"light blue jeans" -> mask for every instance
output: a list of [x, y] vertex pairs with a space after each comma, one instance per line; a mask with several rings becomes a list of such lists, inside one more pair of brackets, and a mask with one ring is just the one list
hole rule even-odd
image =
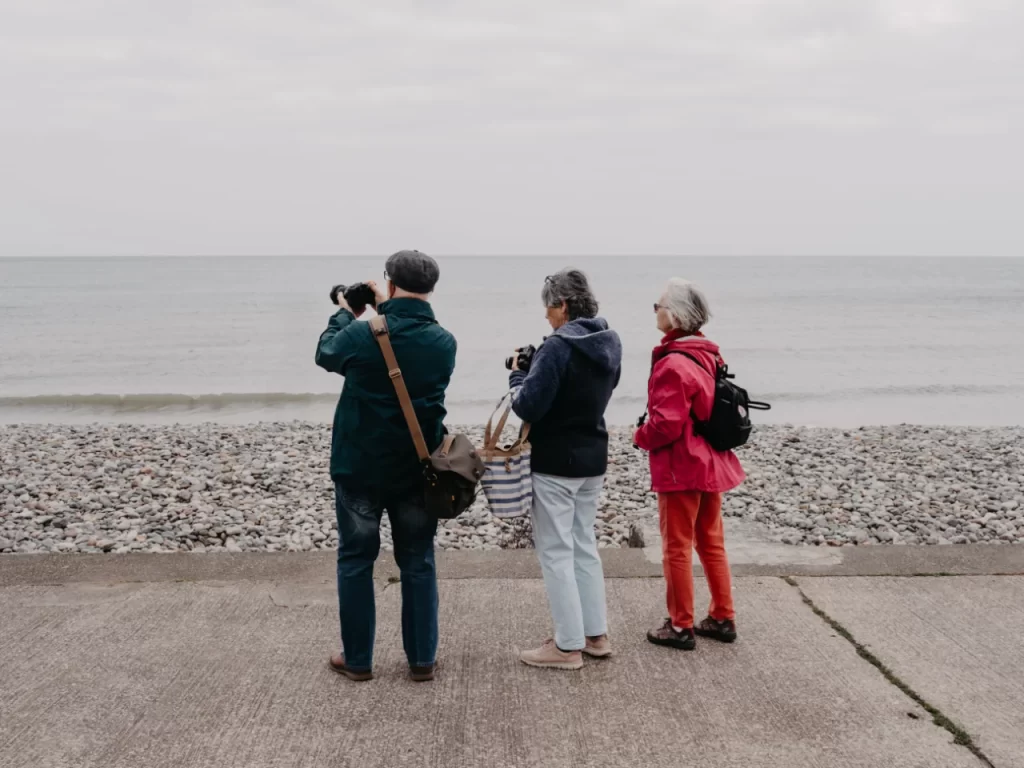
[[554, 626], [554, 640], [561, 650], [579, 650], [585, 648], [585, 638], [603, 635], [607, 633], [607, 615], [604, 576], [598, 552], [595, 527], [599, 499], [605, 477], [571, 478], [533, 474], [533, 499], [532, 518], [534, 541], [542, 570]]

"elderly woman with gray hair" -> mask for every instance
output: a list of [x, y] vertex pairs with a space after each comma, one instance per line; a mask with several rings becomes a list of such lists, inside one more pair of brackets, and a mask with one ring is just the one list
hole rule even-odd
[[536, 351], [527, 372], [520, 370], [518, 354], [514, 361], [509, 385], [519, 388], [511, 404], [516, 414], [531, 425], [533, 493], [532, 517], [534, 540], [542, 570], [554, 626], [554, 637], [538, 648], [521, 653], [521, 662], [534, 667], [575, 670], [583, 667], [583, 654], [598, 658], [612, 655], [608, 638], [604, 578], [597, 547], [595, 520], [608, 460], [608, 436], [603, 415], [620, 377], [622, 349], [619, 337], [598, 314], [598, 303], [583, 272], [567, 269], [546, 278], [540, 295], [553, 332]]
[[[657, 492], [669, 618], [646, 635], [651, 643], [688, 651], [695, 647], [695, 634], [730, 643], [737, 637], [729, 565], [725, 550], [721, 494], [738, 486], [744, 480], [744, 472], [733, 451], [717, 451], [695, 431], [695, 420], [705, 422], [710, 418], [715, 396], [717, 367], [722, 364], [719, 348], [700, 332], [710, 318], [709, 304], [698, 286], [675, 277], [654, 307], [657, 327], [665, 336], [654, 350], [648, 390], [648, 417], [635, 434], [634, 444], [649, 452], [653, 491]], [[692, 551], [695, 546], [712, 593], [708, 617], [695, 626]]]

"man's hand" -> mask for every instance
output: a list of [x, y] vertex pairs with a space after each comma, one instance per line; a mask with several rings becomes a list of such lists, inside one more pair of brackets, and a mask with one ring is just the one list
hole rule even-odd
[[383, 303], [389, 299], [385, 291], [378, 285], [376, 281], [371, 280], [366, 283], [373, 291], [376, 297], [377, 304]]
[[362, 313], [355, 313], [344, 298], [343, 294], [339, 292], [337, 296], [337, 305], [339, 310], [344, 309], [353, 314], [353, 316], [358, 318]]
[[519, 358], [519, 350], [514, 350], [512, 357], [512, 371], [518, 371], [520, 370], [518, 366]]

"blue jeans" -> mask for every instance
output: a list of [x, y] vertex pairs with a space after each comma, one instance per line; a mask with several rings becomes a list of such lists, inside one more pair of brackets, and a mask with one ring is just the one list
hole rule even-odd
[[411, 666], [426, 666], [434, 664], [438, 642], [438, 595], [433, 544], [438, 521], [426, 511], [421, 487], [400, 493], [366, 491], [335, 482], [337, 524], [339, 539], [337, 562], [337, 576], [342, 643], [347, 666], [356, 671], [366, 671], [372, 668], [376, 619], [373, 568], [380, 549], [379, 528], [383, 513], [387, 509], [391, 526], [395, 557], [401, 573], [403, 649]]
[[559, 648], [567, 651], [584, 649], [586, 637], [596, 637], [607, 633], [607, 618], [605, 588], [602, 565], [598, 552], [595, 524], [604, 477], [578, 478], [559, 477], [534, 473], [532, 477], [533, 489], [532, 520], [535, 546], [541, 566], [554, 626], [554, 639]]

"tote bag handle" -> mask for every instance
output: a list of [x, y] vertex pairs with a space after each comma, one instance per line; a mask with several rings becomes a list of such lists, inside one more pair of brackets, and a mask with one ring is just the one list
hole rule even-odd
[[[512, 408], [512, 398], [515, 390], [510, 390], [498, 403], [488, 420], [486, 424], [484, 438], [484, 451], [488, 454], [492, 453], [497, 447], [498, 442], [505, 427]], [[518, 447], [525, 443], [530, 431], [530, 424], [524, 422], [519, 438], [509, 447]], [[492, 430], [494, 419], [498, 412], [502, 411], [496, 427]]]

